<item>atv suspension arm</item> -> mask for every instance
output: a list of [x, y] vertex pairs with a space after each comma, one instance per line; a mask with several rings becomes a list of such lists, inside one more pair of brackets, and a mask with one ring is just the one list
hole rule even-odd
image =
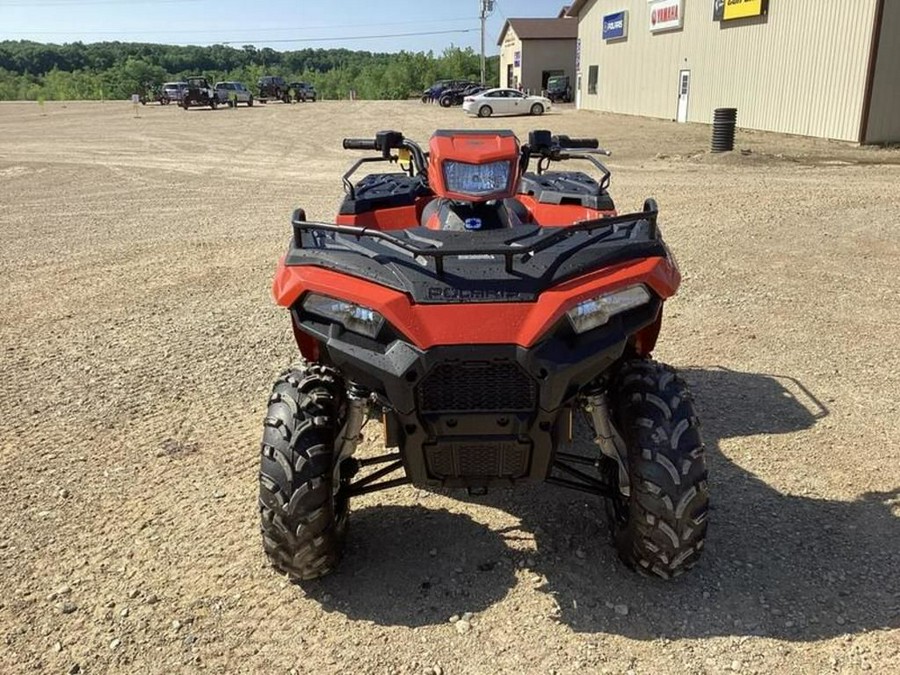
[[572, 478], [551, 475], [545, 479], [547, 483], [579, 491], [606, 498], [615, 496], [615, 489], [602, 479], [590, 475], [572, 466], [574, 464], [599, 468], [599, 461], [591, 458], [572, 454], [558, 452], [552, 468], [566, 474]]
[[369, 466], [386, 465], [370, 474], [351, 483], [348, 487], [348, 495], [352, 497], [388, 489], [410, 483], [409, 477], [404, 476], [383, 481], [379, 480], [404, 467], [399, 452], [376, 457], [357, 460], [353, 460], [356, 464], [356, 470]]

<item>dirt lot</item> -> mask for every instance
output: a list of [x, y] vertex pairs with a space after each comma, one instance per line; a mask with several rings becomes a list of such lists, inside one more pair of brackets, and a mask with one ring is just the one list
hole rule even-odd
[[[107, 672], [426, 673], [894, 672], [900, 659], [900, 349], [900, 242], [900, 152], [758, 133], [738, 133], [738, 146], [751, 153], [710, 157], [706, 127], [565, 110], [542, 119], [468, 120], [460, 112], [412, 103], [325, 103], [212, 111], [145, 107], [135, 119], [130, 103], [0, 104], [0, 672]], [[304, 591], [270, 571], [260, 550], [255, 500], [258, 444], [269, 383], [295, 354], [287, 315], [272, 304], [269, 289], [275, 262], [287, 243], [290, 210], [302, 204], [312, 218], [331, 219], [341, 192], [339, 176], [352, 157], [340, 150], [340, 139], [394, 127], [423, 140], [435, 127], [510, 127], [521, 133], [539, 125], [576, 136], [596, 135], [615, 151], [613, 192], [621, 208], [636, 208], [650, 194], [662, 205], [664, 230], [686, 276], [682, 291], [669, 307], [658, 357], [683, 368], [696, 393], [708, 448], [714, 508], [705, 558], [690, 575], [670, 584], [636, 577], [621, 566], [607, 543], [602, 505], [578, 494], [538, 487], [460, 500], [408, 487], [355, 502], [349, 551], [340, 572]], [[448, 621], [469, 612], [468, 625]]]

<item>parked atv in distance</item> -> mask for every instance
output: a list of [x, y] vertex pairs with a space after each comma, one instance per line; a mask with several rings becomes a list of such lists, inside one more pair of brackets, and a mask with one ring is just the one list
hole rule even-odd
[[186, 110], [193, 106], [208, 106], [214, 110], [218, 108], [219, 101], [215, 90], [204, 77], [192, 77], [187, 79], [187, 86], [182, 93], [181, 106]]
[[[509, 131], [436, 131], [427, 150], [393, 130], [368, 139], [344, 139], [344, 149], [375, 151], [378, 156], [360, 159], [344, 176], [345, 196], [335, 223], [310, 222], [301, 208], [294, 211], [291, 243], [277, 270], [273, 290], [277, 303], [288, 309], [303, 364], [286, 371], [275, 381], [264, 423], [259, 480], [259, 502], [263, 547], [273, 566], [297, 580], [315, 579], [333, 570], [341, 558], [352, 498], [407, 483], [424, 488], [464, 488], [475, 495], [528, 482], [544, 482], [604, 497], [612, 539], [622, 561], [641, 572], [666, 579], [693, 567], [701, 555], [707, 528], [708, 492], [704, 451], [689, 389], [672, 368], [650, 359], [661, 328], [663, 303], [678, 290], [681, 274], [660, 233], [657, 204], [648, 198], [639, 212], [618, 215], [608, 191], [610, 176], [597, 141], [533, 131], [524, 145]], [[387, 453], [372, 457], [354, 456], [366, 420], [382, 420]], [[577, 418], [589, 424], [597, 447], [582, 453], [569, 446]], [[369, 175], [354, 184], [350, 178], [363, 162], [396, 162], [403, 171]], [[555, 163], [578, 160], [593, 165], [600, 179], [579, 171], [550, 170]]]

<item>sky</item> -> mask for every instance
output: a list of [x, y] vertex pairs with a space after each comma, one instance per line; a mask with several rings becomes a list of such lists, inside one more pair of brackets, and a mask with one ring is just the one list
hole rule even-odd
[[[242, 45], [268, 46], [280, 51], [307, 48], [343, 48], [382, 52], [442, 50], [452, 45], [480, 50], [479, 0], [75, 0], [0, 0], [0, 40], [29, 40], [52, 43], [118, 41], [208, 45], [216, 43]], [[495, 11], [486, 24], [486, 51], [489, 55], [498, 53], [497, 40], [505, 19], [512, 17], [555, 17], [566, 0], [495, 0]], [[435, 33], [430, 35], [407, 35], [410, 33]]]

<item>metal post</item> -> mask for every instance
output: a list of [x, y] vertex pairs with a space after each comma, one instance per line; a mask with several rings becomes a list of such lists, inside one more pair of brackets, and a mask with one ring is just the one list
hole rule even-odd
[[486, 87], [486, 67], [485, 44], [485, 30], [487, 17], [493, 12], [494, 6], [494, 0], [480, 0], [481, 39], [481, 85]]
[[481, 86], [485, 86], [486, 74], [485, 45], [485, 30], [486, 18], [487, 0], [480, 0], [481, 9], [480, 13], [481, 25], [481, 59], [480, 63], [481, 67], [480, 71], [481, 73]]

